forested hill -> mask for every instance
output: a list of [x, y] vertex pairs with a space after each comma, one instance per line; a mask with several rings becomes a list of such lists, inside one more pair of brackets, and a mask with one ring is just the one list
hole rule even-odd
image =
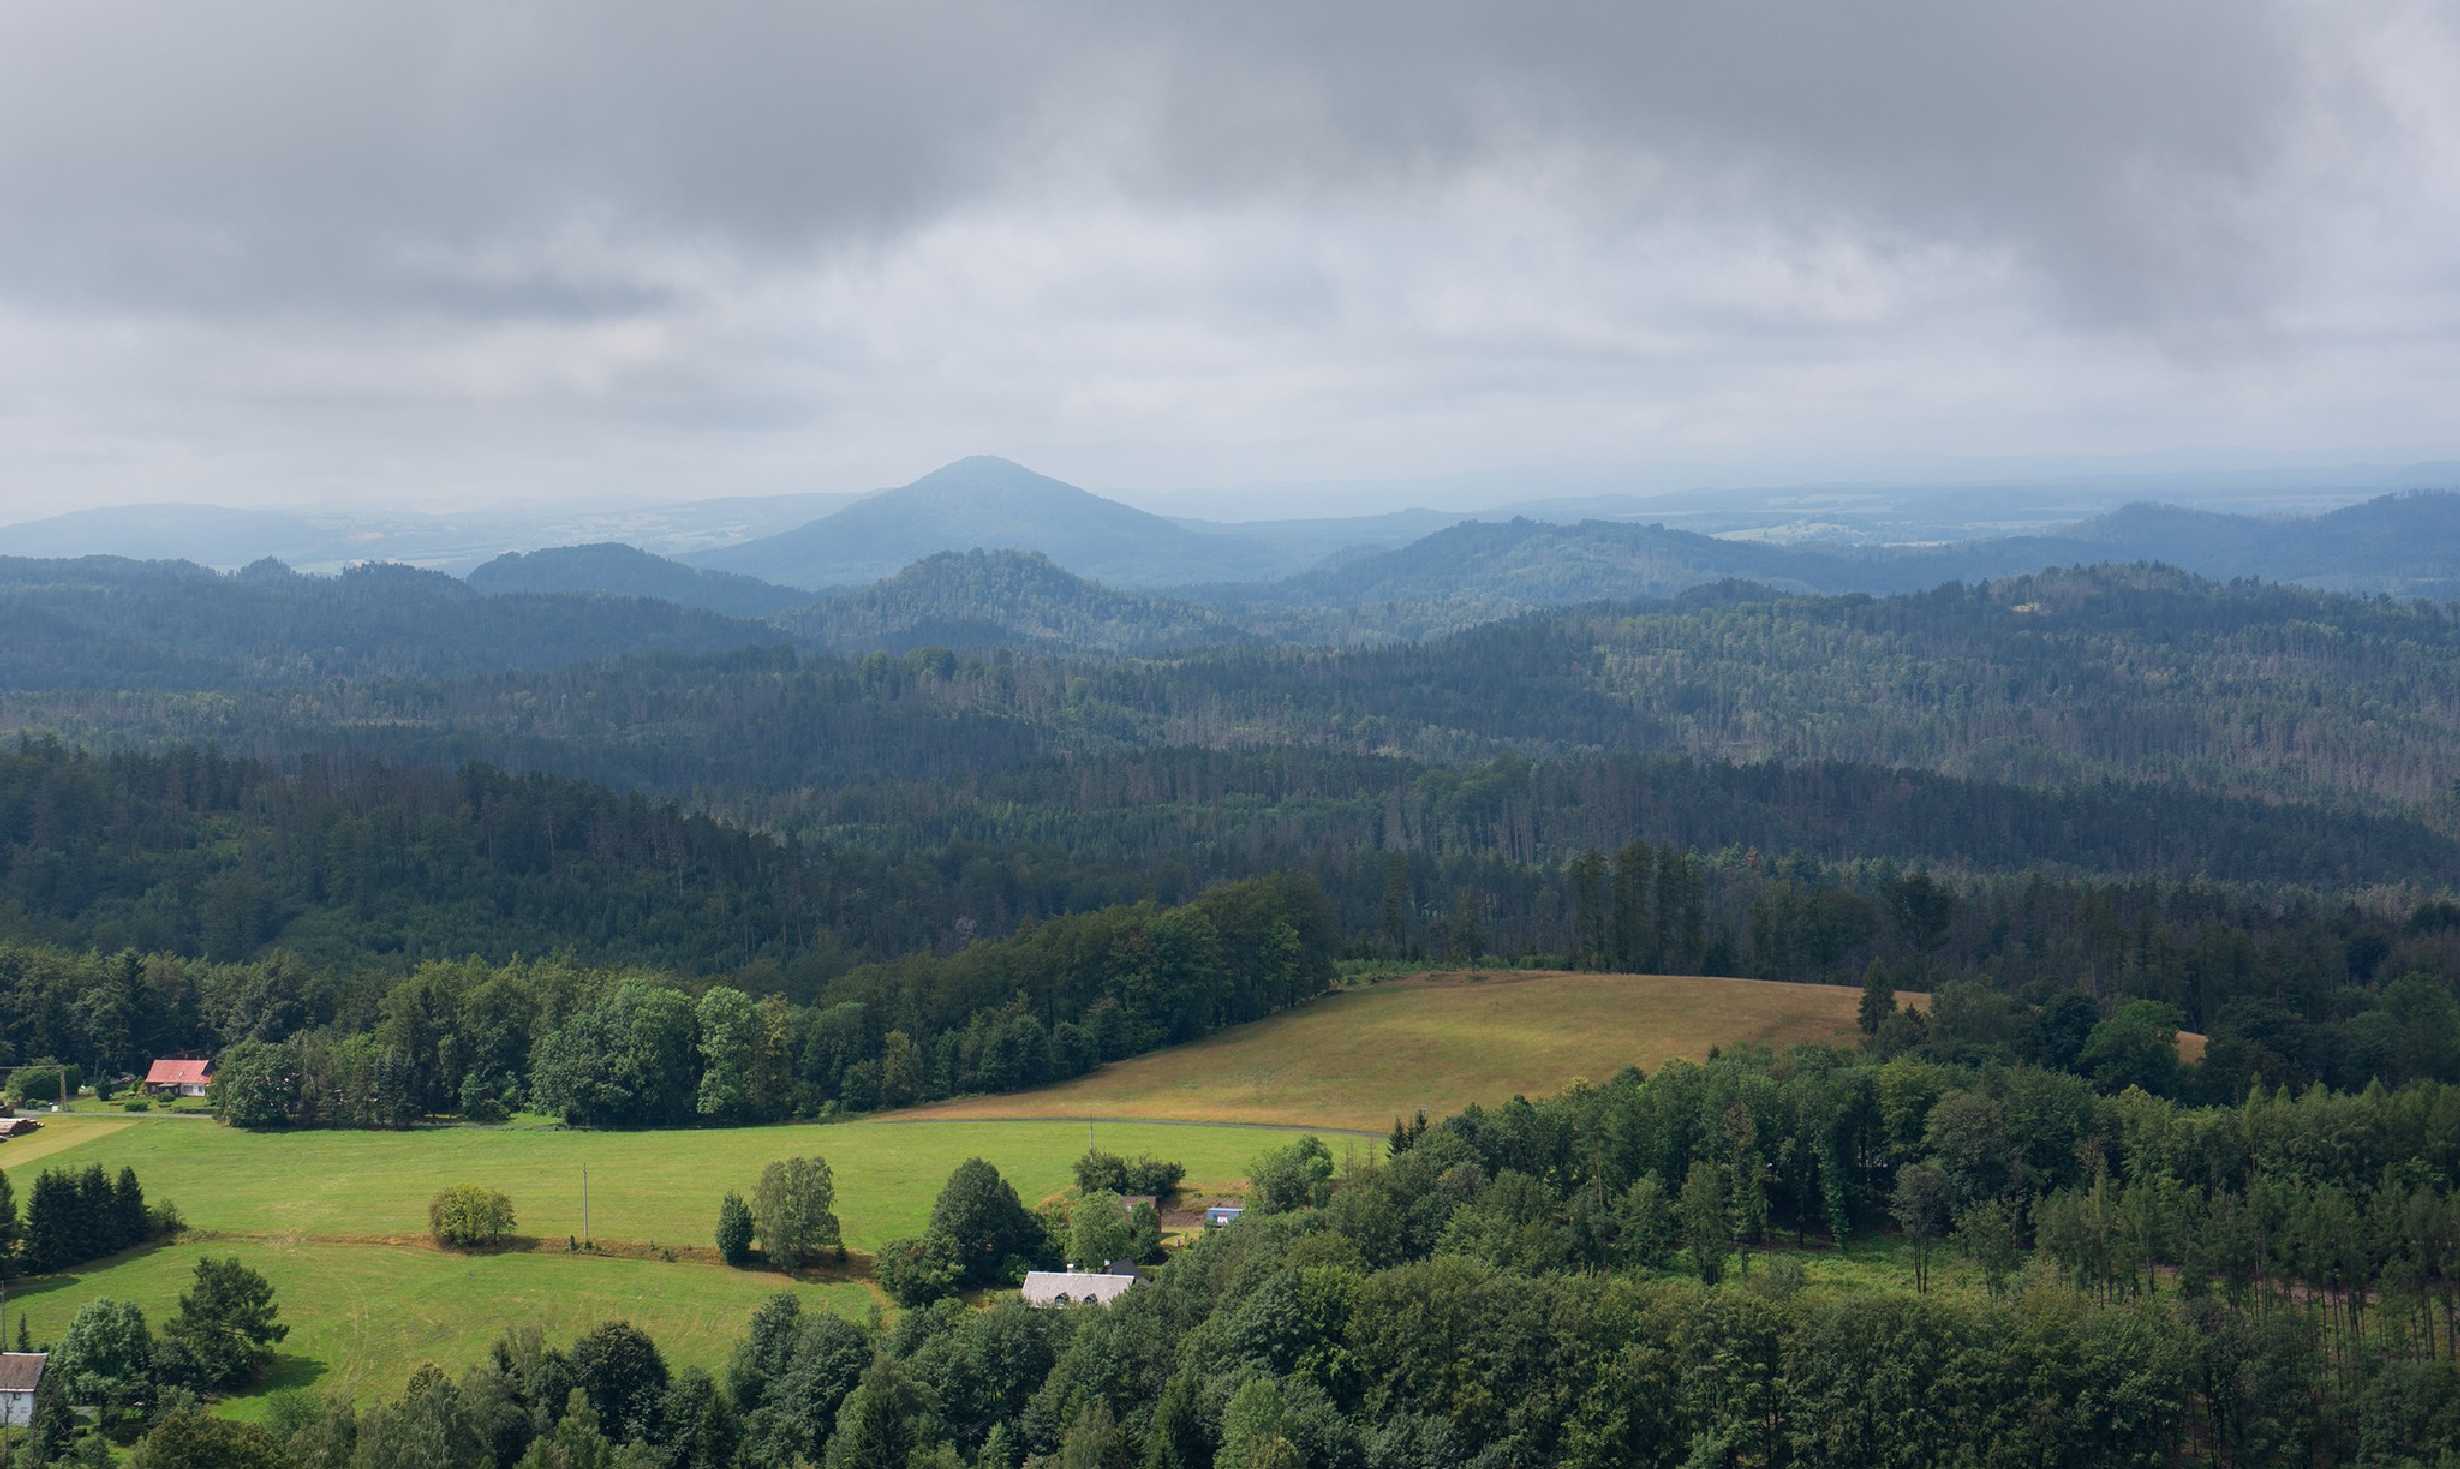
[[[826, 907], [827, 875], [792, 848], [644, 798], [544, 776], [511, 776], [479, 766], [454, 772], [310, 758], [293, 773], [200, 750], [95, 757], [47, 744], [23, 744], [0, 756], [0, 853], [6, 857], [0, 936], [106, 949], [134, 948], [237, 961], [276, 945], [331, 971], [398, 967], [421, 959], [572, 952], [590, 960], [703, 972], [810, 954], [816, 931], [843, 916]], [[886, 937], [883, 952], [902, 952], [912, 935]]]
[[2460, 494], [2392, 495], [2311, 518], [2271, 520], [2160, 505], [2137, 505], [2049, 534], [1981, 539], [1940, 546], [1855, 549], [1771, 545], [1623, 521], [1465, 521], [1396, 549], [1347, 556], [1313, 571], [1279, 581], [1189, 589], [1189, 593], [1293, 642], [1429, 636], [1531, 611], [1604, 601], [1666, 600], [1731, 579], [1797, 594], [1898, 594], [2080, 565], [2162, 563], [2215, 579], [2255, 578], [2328, 590], [2401, 594], [2443, 600], [2460, 597]]
[[2308, 518], [2264, 519], [2158, 504], [2133, 505], [2053, 535], [1981, 541], [1911, 556], [1913, 566], [1967, 579], [1999, 576], [2049, 565], [2119, 560], [2164, 562], [2213, 578], [2256, 578], [2319, 588], [2454, 600], [2460, 597], [2460, 493], [2424, 492], [2384, 496]]
[[699, 569], [622, 544], [609, 542], [505, 554], [470, 571], [468, 584], [485, 593], [579, 594], [612, 597], [646, 597], [736, 618], [762, 619], [809, 602], [809, 594], [743, 576]]
[[276, 562], [260, 562], [227, 577], [187, 563], [89, 557], [65, 562], [0, 557], [0, 688], [21, 691], [53, 689], [213, 689], [314, 684], [326, 680], [448, 676], [538, 668], [644, 652], [698, 654], [785, 642], [777, 630], [652, 600], [485, 595], [451, 576], [392, 565], [369, 565], [332, 577], [301, 576]]
[[1602, 748], [1680, 751], [1724, 760], [1848, 759], [2030, 785], [2068, 785], [2102, 779], [2156, 780], [2263, 797], [2361, 798], [2451, 815], [2460, 774], [2460, 614], [2440, 605], [2362, 599], [2251, 583], [2218, 585], [2162, 568], [2103, 568], [2055, 572], [1895, 597], [1779, 598], [1738, 594], [1679, 609], [1579, 609], [1482, 627], [1439, 641], [1337, 654], [1268, 653], [1219, 659], [1181, 677], [1124, 669], [1095, 688], [1150, 711], [1173, 731], [1312, 739], [1446, 760], [1468, 750]]
[[1890, 598], [1788, 598], [1736, 591], [1670, 609], [1585, 608], [1525, 617], [1429, 642], [1336, 652], [1240, 647], [1156, 661], [928, 651], [870, 662], [753, 648], [725, 656], [210, 698], [154, 692], [61, 693], [12, 699], [17, 722], [83, 739], [209, 742], [273, 756], [341, 744], [395, 758], [444, 762], [476, 758], [728, 802], [767, 823], [810, 788], [900, 779], [962, 779], [1027, 761], [1162, 748], [1307, 748], [1446, 766], [1504, 755], [1679, 754], [1710, 762], [1840, 763], [1935, 772], [1989, 785], [2071, 790], [2151, 784], [2322, 806], [2354, 801], [2450, 827], [2460, 816], [2460, 620], [2450, 610], [2249, 584], [2220, 586], [2159, 569], [2096, 569]]
[[1161, 654], [1246, 641], [1246, 634], [1225, 616], [1201, 606], [1112, 590], [1069, 573], [1038, 552], [978, 551], [934, 555], [873, 586], [828, 595], [772, 620], [807, 644], [838, 651], [1016, 647]]
[[1201, 588], [1203, 598], [1297, 641], [1340, 641], [1360, 633], [1413, 639], [1536, 610], [1592, 602], [1667, 599], [1695, 588], [1740, 578], [1785, 593], [1895, 590], [1917, 585], [1917, 574], [1885, 561], [1732, 541], [1653, 525], [1590, 521], [1567, 525], [1517, 518], [1506, 523], [1466, 521], [1397, 549], [1346, 558], [1332, 566], [1272, 584]]

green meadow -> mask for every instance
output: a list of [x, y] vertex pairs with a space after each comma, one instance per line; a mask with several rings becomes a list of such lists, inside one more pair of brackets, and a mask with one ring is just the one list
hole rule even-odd
[[[137, 1301], [157, 1324], [174, 1310], [198, 1254], [239, 1255], [269, 1277], [292, 1332], [273, 1380], [228, 1409], [243, 1416], [260, 1410], [266, 1392], [290, 1386], [342, 1392], [363, 1400], [395, 1394], [420, 1361], [457, 1370], [478, 1360], [509, 1323], [536, 1323], [562, 1341], [606, 1319], [628, 1319], [653, 1334], [676, 1366], [720, 1364], [760, 1299], [790, 1285], [829, 1308], [860, 1316], [879, 1298], [861, 1281], [792, 1282], [777, 1274], [660, 1255], [667, 1248], [707, 1252], [719, 1198], [730, 1188], [747, 1193], [770, 1160], [814, 1153], [831, 1163], [846, 1243], [859, 1252], [920, 1229], [946, 1176], [969, 1156], [993, 1161], [1030, 1205], [1064, 1191], [1089, 1135], [1085, 1122], [890, 1121], [632, 1133], [570, 1131], [548, 1127], [438, 1127], [405, 1132], [247, 1133], [198, 1120], [60, 1117], [44, 1130], [45, 1147], [0, 1155], [22, 1198], [33, 1174], [47, 1167], [134, 1167], [150, 1198], [175, 1203], [195, 1233], [172, 1244], [12, 1287], [6, 1331], [23, 1311], [36, 1338], [54, 1340], [78, 1306], [101, 1295]], [[1254, 1156], [1299, 1134], [1245, 1127], [1101, 1123], [1091, 1130], [1105, 1150], [1173, 1157], [1187, 1165], [1189, 1189], [1233, 1188]], [[520, 1233], [541, 1241], [536, 1249], [477, 1255], [448, 1254], [424, 1243], [426, 1203], [438, 1189], [463, 1182], [502, 1190], [513, 1199]], [[582, 1168], [588, 1168], [589, 1233], [617, 1255], [572, 1254], [564, 1242], [582, 1235]]]
[[[428, 1200], [448, 1184], [475, 1184], [502, 1191], [514, 1201], [519, 1233], [550, 1241], [583, 1236], [583, 1168], [588, 1169], [588, 1235], [602, 1241], [707, 1246], [720, 1198], [730, 1188], [749, 1195], [765, 1163], [790, 1156], [820, 1155], [833, 1169], [845, 1242], [859, 1252], [919, 1231], [950, 1172], [968, 1157], [983, 1156], [998, 1167], [1029, 1205], [1064, 1190], [1091, 1131], [1107, 1151], [1172, 1157], [1187, 1165], [1189, 1189], [1237, 1183], [1254, 1155], [1300, 1134], [1294, 1130], [1131, 1123], [861, 1120], [838, 1124], [604, 1133], [546, 1127], [443, 1126], [399, 1132], [244, 1132], [202, 1120], [137, 1121], [43, 1158], [39, 1166], [133, 1166], [151, 1199], [170, 1199], [194, 1228], [225, 1233], [360, 1241], [424, 1235]], [[14, 1174], [29, 1171], [0, 1151], [0, 1165]], [[62, 1129], [107, 1124], [65, 1118]]]
[[289, 1331], [269, 1380], [229, 1406], [235, 1416], [255, 1416], [269, 1393], [294, 1387], [365, 1401], [397, 1395], [416, 1366], [429, 1361], [456, 1373], [482, 1359], [490, 1344], [511, 1324], [537, 1324], [551, 1341], [565, 1342], [606, 1320], [627, 1319], [651, 1331], [673, 1367], [721, 1368], [753, 1309], [771, 1292], [792, 1287], [813, 1306], [862, 1318], [874, 1301], [860, 1282], [790, 1283], [780, 1276], [713, 1265], [550, 1253], [459, 1255], [417, 1248], [226, 1239], [186, 1239], [65, 1274], [16, 1284], [8, 1299], [11, 1334], [22, 1311], [36, 1340], [56, 1341], [79, 1306], [100, 1296], [134, 1301], [157, 1327], [174, 1313], [198, 1255], [237, 1256], [273, 1281]]

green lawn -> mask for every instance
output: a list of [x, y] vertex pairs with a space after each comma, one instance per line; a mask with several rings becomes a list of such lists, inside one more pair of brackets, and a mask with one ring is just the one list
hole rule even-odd
[[[600, 1240], [707, 1245], [722, 1194], [731, 1187], [749, 1196], [765, 1162], [816, 1153], [831, 1164], [847, 1244], [860, 1251], [920, 1230], [948, 1173], [968, 1157], [982, 1155], [997, 1166], [1030, 1205], [1070, 1185], [1070, 1166], [1087, 1148], [1085, 1122], [909, 1122], [870, 1120], [839, 1124], [620, 1133], [509, 1127], [446, 1127], [396, 1133], [352, 1132], [248, 1133], [211, 1123], [154, 1119], [128, 1123], [75, 1146], [47, 1154], [46, 1165], [134, 1167], [150, 1199], [172, 1200], [193, 1227], [215, 1231], [364, 1240], [423, 1234], [427, 1201], [447, 1184], [471, 1183], [501, 1190], [513, 1199], [520, 1233], [555, 1241], [582, 1234], [582, 1167], [589, 1168], [590, 1233]], [[1147, 1152], [1184, 1162], [1191, 1188], [1236, 1182], [1253, 1156], [1298, 1134], [1283, 1131], [1156, 1124], [1102, 1124], [1095, 1130], [1104, 1149], [1124, 1154]], [[0, 1148], [0, 1169], [28, 1172]]]
[[[199, 1255], [238, 1256], [272, 1280], [289, 1334], [269, 1382], [228, 1406], [236, 1417], [260, 1413], [267, 1393], [287, 1387], [342, 1393], [363, 1402], [396, 1395], [418, 1364], [431, 1361], [455, 1373], [479, 1360], [507, 1326], [535, 1322], [552, 1341], [565, 1342], [605, 1320], [627, 1319], [651, 1332], [673, 1367], [721, 1367], [758, 1302], [789, 1283], [776, 1275], [705, 1265], [543, 1253], [464, 1256], [414, 1248], [185, 1240], [68, 1274], [14, 1284], [7, 1305], [11, 1340], [21, 1311], [37, 1340], [55, 1341], [79, 1306], [100, 1296], [135, 1301], [157, 1329], [173, 1314]], [[793, 1284], [811, 1304], [861, 1319], [873, 1298], [860, 1283]]]

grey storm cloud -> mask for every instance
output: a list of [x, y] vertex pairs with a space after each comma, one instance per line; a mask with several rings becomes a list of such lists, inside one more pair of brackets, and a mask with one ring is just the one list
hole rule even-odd
[[[1864, 363], [1921, 359], [1949, 315], [2060, 371], [2078, 333], [2190, 358], [2308, 332], [2386, 332], [2423, 292], [2434, 342], [2451, 329], [2449, 272], [2429, 243], [2450, 220], [2455, 19], [2433, 0], [2169, 0], [1580, 3], [1074, 4], [252, 3], [26, 0], [0, 26], [0, 355], [0, 447], [59, 465], [114, 417], [86, 395], [167, 391], [108, 358], [114, 339], [140, 362], [150, 328], [178, 354], [232, 346], [241, 398], [419, 404], [545, 391], [539, 433], [582, 398], [648, 423], [791, 424], [800, 402], [901, 432], [1009, 392], [994, 370], [1023, 333], [1066, 347], [1105, 315], [1086, 405], [1186, 416], [1190, 433], [1233, 431], [1228, 408], [1139, 396], [1129, 367], [1139, 335], [1199, 387], [1320, 351], [1344, 369], [1337, 392], [1392, 428], [1444, 410], [1443, 394], [1612, 397], [1682, 390], [1664, 359], [1599, 370], [1708, 342], [1698, 373], [1844, 332]], [[998, 323], [944, 296], [1005, 269]], [[286, 429], [345, 456], [356, 432], [345, 413]], [[209, 455], [173, 392], [148, 431]], [[1524, 403], [1494, 424], [1503, 444], [1548, 433]], [[59, 377], [28, 368], [59, 332], [79, 342]], [[1762, 298], [1744, 264], [1759, 254], [1788, 282]], [[940, 332], [947, 356], [918, 361], [907, 332]], [[1442, 342], [1472, 338], [1479, 360], [1445, 363]], [[884, 370], [933, 402], [888, 401]], [[1322, 393], [1293, 377], [1261, 395]], [[1723, 424], [1729, 401], [1681, 417]]]
[[757, 253], [866, 242], [986, 196], [1105, 182], [1151, 203], [1224, 196], [1324, 203], [1525, 157], [1561, 157], [1605, 214], [1744, 208], [1793, 221], [1839, 216], [1884, 238], [1949, 235], [2014, 251], [2079, 303], [2119, 313], [2204, 297], [2265, 262], [2266, 199], [2325, 89], [2316, 39], [2361, 11], [2253, 0], [2094, 0], [2058, 6], [1913, 0], [1847, 6], [1709, 0], [1683, 4], [767, 5], [38, 4], [14, 9], [0, 79], [0, 184], [19, 223], [1, 247], [17, 285], [212, 309], [269, 296], [334, 304], [404, 290], [424, 309], [637, 310], [647, 290], [613, 262], [555, 262], [552, 242], [576, 222], [622, 242]]

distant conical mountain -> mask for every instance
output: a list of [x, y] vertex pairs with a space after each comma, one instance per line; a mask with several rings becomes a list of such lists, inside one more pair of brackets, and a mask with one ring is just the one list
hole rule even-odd
[[939, 552], [977, 549], [1036, 551], [1071, 573], [1116, 585], [1138, 587], [1258, 578], [1280, 570], [1271, 554], [1232, 535], [1187, 526], [1080, 489], [1002, 458], [979, 456], [956, 461], [908, 485], [876, 495], [789, 531], [691, 556], [690, 565], [754, 577], [792, 587], [815, 588], [877, 581]]
[[739, 618], [762, 619], [809, 601], [809, 594], [745, 576], [693, 567], [619, 543], [610, 542], [504, 554], [468, 573], [469, 585], [487, 594], [576, 594], [650, 598]]

